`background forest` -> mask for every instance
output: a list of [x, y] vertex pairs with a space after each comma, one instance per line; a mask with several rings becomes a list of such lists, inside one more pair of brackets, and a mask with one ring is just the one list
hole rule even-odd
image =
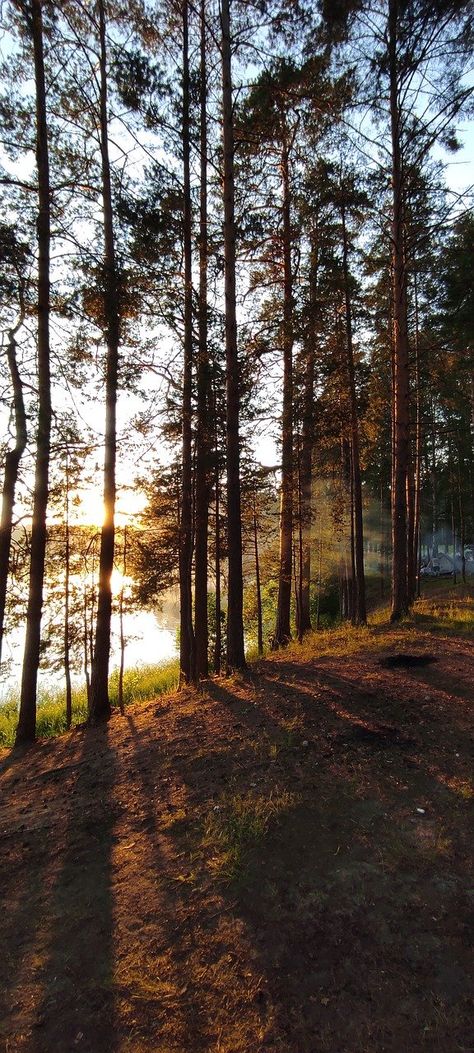
[[406, 615], [420, 589], [420, 572], [468, 577], [474, 569], [474, 326], [472, 190], [455, 158], [472, 113], [472, 4], [447, 0], [346, 0], [334, 3], [194, 3], [20, 0], [2, 4], [0, 195], [3, 501], [0, 540], [0, 640], [26, 622], [17, 743], [35, 739], [39, 664], [65, 675], [65, 723], [71, 724], [73, 675], [82, 674], [91, 722], [109, 716], [112, 696], [109, 680], [112, 618], [122, 653], [113, 694], [122, 708], [126, 614], [171, 603], [169, 589], [179, 592], [179, 676], [188, 683], [221, 671], [245, 668], [246, 657], [342, 619], [364, 625], [368, 610], [390, 598], [393, 622]]

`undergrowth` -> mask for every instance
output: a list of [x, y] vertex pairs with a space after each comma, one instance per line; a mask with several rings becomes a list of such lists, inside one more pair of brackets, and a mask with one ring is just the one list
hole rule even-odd
[[[177, 685], [179, 677], [179, 668], [176, 659], [162, 664], [131, 668], [125, 671], [123, 687], [124, 704], [128, 706], [131, 702], [144, 701], [173, 690]], [[46, 738], [55, 736], [66, 730], [65, 694], [63, 689], [43, 688], [39, 694], [37, 713], [37, 738]], [[17, 726], [19, 701], [16, 693], [12, 692], [4, 704], [0, 705], [0, 746], [5, 747], [13, 745]], [[88, 711], [86, 688], [73, 689], [72, 706], [72, 724], [76, 725], [86, 720]], [[113, 671], [109, 681], [109, 692], [112, 706], [118, 706], [118, 671]]]

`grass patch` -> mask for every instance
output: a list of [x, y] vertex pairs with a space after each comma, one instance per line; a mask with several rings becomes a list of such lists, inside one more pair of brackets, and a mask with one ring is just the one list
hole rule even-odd
[[413, 617], [414, 624], [421, 627], [427, 627], [432, 631], [459, 635], [474, 634], [474, 598], [466, 593], [466, 589], [461, 587], [460, 593], [457, 597], [454, 590], [442, 600], [439, 596], [427, 597], [419, 600], [415, 607]]
[[369, 625], [356, 627], [345, 621], [329, 629], [314, 631], [306, 635], [301, 644], [296, 640], [276, 655], [281, 654], [285, 660], [293, 657], [301, 661], [309, 661], [315, 657], [338, 657], [354, 655], [361, 651], [379, 652], [388, 647], [404, 646], [411, 631], [419, 629], [442, 634], [466, 636], [474, 633], [474, 590], [471, 586], [461, 585], [453, 586], [452, 582], [430, 583], [425, 588], [429, 589], [428, 594], [416, 601], [412, 613], [398, 623], [390, 624], [390, 607], [379, 607], [369, 614]]
[[[123, 692], [125, 705], [150, 699], [173, 690], [177, 686], [179, 678], [179, 665], [176, 659], [159, 665], [152, 665], [125, 670]], [[63, 689], [42, 689], [38, 696], [37, 719], [37, 738], [53, 737], [66, 731], [65, 693]], [[17, 726], [19, 702], [18, 696], [13, 692], [0, 708], [0, 747], [8, 747], [13, 745]], [[82, 723], [87, 718], [88, 710], [86, 692], [85, 688], [73, 689], [72, 702], [72, 726]], [[118, 706], [118, 671], [113, 671], [109, 681], [110, 698], [112, 706]]]
[[[158, 665], [151, 665], [135, 667], [125, 671], [124, 676], [123, 690], [124, 704], [128, 705], [135, 702], [147, 701], [155, 697], [172, 691], [177, 688], [179, 681], [179, 663], [177, 659], [173, 659]], [[109, 680], [109, 688], [111, 705], [118, 705], [118, 670], [114, 670]]]
[[278, 792], [266, 796], [253, 792], [242, 794], [226, 794], [221, 800], [221, 805], [215, 805], [205, 822], [202, 844], [209, 854], [209, 866], [211, 870], [226, 881], [235, 881], [242, 872], [246, 852], [264, 839], [272, 822], [282, 813], [293, 807], [296, 800], [295, 795], [286, 791]]

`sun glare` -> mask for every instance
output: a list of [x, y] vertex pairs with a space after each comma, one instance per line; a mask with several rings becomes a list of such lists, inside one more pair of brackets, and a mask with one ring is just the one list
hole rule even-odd
[[[101, 492], [89, 489], [81, 491], [79, 503], [74, 511], [75, 522], [80, 525], [101, 528], [104, 518], [104, 506]], [[139, 515], [144, 510], [145, 498], [141, 492], [128, 492], [120, 494], [117, 502], [115, 519], [116, 525], [121, 527], [129, 525], [133, 522], [135, 516]]]

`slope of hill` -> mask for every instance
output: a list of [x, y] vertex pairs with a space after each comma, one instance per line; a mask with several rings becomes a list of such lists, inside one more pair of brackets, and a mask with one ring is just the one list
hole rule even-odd
[[407, 1051], [449, 1053], [469, 1049], [472, 984], [469, 927], [473, 902], [469, 876], [469, 735], [474, 687], [474, 660], [471, 636], [445, 634], [419, 619], [417, 625], [337, 636], [330, 647], [319, 637], [257, 665], [246, 679], [211, 680], [201, 688], [132, 708], [97, 730], [84, 728], [37, 745], [25, 755], [2, 754], [0, 825], [2, 834], [1, 997], [0, 1049], [13, 1053], [126, 1053], [374, 1053]]

